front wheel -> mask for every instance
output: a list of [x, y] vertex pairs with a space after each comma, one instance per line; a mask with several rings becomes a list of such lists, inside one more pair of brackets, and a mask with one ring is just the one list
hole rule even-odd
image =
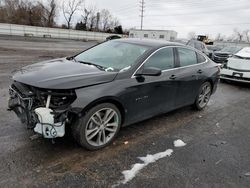
[[96, 150], [104, 147], [111, 143], [119, 131], [121, 124], [121, 116], [120, 112], [116, 106], [112, 104], [108, 103], [104, 103], [96, 106], [91, 109], [82, 117], [77, 120], [73, 126], [73, 135], [76, 141], [82, 146], [90, 150]]
[[194, 106], [197, 110], [201, 110], [205, 108], [207, 105], [210, 99], [212, 92], [212, 88], [211, 83], [207, 82], [206, 82], [202, 84], [199, 90], [199, 94], [197, 96], [195, 101]]

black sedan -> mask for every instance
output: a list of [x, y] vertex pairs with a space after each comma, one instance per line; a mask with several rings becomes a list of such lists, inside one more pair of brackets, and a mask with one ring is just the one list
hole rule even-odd
[[219, 51], [216, 51], [213, 53], [211, 58], [214, 62], [224, 64], [227, 60], [230, 56], [231, 57], [242, 49], [242, 47], [232, 46], [228, 46], [223, 48]]
[[112, 36], [108, 36], [106, 39], [106, 41], [118, 39], [121, 39], [121, 36], [117, 35], [110, 35]]
[[47, 138], [63, 137], [66, 129], [70, 128], [75, 139], [80, 145], [92, 150], [99, 149], [109, 144], [117, 134], [121, 127], [150, 118], [156, 115], [168, 112], [181, 107], [192, 105], [199, 110], [204, 109], [210, 98], [211, 94], [215, 92], [219, 77], [220, 67], [197, 50], [180, 44], [153, 40], [127, 39], [119, 39], [97, 45], [75, 56], [37, 63], [23, 68], [13, 76], [13, 83], [10, 87], [9, 109], [14, 111], [26, 126]]
[[206, 44], [202, 42], [197, 40], [191, 40], [189, 41], [188, 41], [187, 45], [192, 47], [200, 51], [201, 52], [202, 52], [208, 56], [209, 57], [211, 57], [212, 54], [211, 54], [210, 50], [208, 50], [206, 45], [204, 45]]

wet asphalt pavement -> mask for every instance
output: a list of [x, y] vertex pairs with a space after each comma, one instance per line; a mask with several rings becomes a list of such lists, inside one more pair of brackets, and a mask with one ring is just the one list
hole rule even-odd
[[[204, 111], [198, 112], [189, 107], [184, 108], [123, 128], [113, 144], [102, 150], [91, 152], [81, 148], [74, 142], [70, 136], [58, 139], [53, 143], [42, 138], [32, 138], [32, 131], [27, 131], [17, 118], [14, 113], [6, 111], [7, 106], [8, 86], [11, 82], [9, 76], [13, 70], [28, 64], [47, 59], [62, 57], [79, 52], [96, 43], [92, 42], [32, 39], [25, 40], [0, 38], [0, 163], [0, 187], [111, 187], [118, 183], [119, 187], [221, 187], [250, 187], [250, 87], [245, 85], [220, 83], [217, 92], [212, 97], [208, 106]], [[164, 151], [168, 149], [174, 149], [172, 155], [150, 164], [138, 173], [135, 178], [126, 184], [119, 184], [123, 178], [122, 171], [130, 169], [133, 164], [142, 162], [137, 158]], [[174, 148], [173, 141], [177, 139], [182, 139], [187, 145], [180, 148]]]

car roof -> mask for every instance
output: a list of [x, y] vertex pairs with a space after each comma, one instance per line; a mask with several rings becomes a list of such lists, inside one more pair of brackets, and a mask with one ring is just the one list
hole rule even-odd
[[148, 39], [142, 38], [144, 39], [138, 38], [127, 38], [125, 39], [118, 39], [115, 41], [125, 42], [133, 44], [141, 45], [145, 46], [154, 47], [171, 46], [186, 46], [182, 44], [181, 43], [165, 41], [164, 40]]

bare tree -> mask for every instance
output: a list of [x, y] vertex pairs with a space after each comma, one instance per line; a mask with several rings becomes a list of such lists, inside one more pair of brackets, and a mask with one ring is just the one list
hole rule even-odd
[[239, 31], [236, 27], [234, 30], [234, 34], [236, 35], [236, 41], [237, 39], [240, 43], [242, 41], [244, 34], [243, 36], [243, 32]]
[[86, 31], [87, 27], [87, 26], [89, 18], [91, 12], [86, 8], [84, 8], [82, 16], [84, 28]]
[[192, 32], [189, 32], [187, 36], [189, 40], [190, 39], [195, 39], [196, 37], [196, 33], [194, 31], [190, 31]]
[[65, 19], [67, 23], [67, 28], [70, 29], [71, 23], [73, 16], [77, 10], [79, 10], [83, 2], [83, 0], [64, 0], [62, 6], [63, 14]]
[[107, 31], [110, 27], [110, 21], [112, 18], [112, 17], [109, 11], [105, 9], [103, 9], [100, 13], [102, 29], [103, 31]]
[[96, 17], [96, 31], [99, 31], [100, 19], [100, 12], [97, 12]]
[[116, 18], [112, 18], [110, 22], [110, 27], [113, 28], [120, 26], [120, 23], [118, 19]]
[[120, 26], [119, 20], [111, 15], [109, 11], [105, 9], [103, 9], [100, 11], [97, 10], [96, 7], [92, 7], [94, 6], [86, 8], [86, 6], [82, 11], [82, 20], [76, 24], [76, 29], [81, 30], [99, 31], [108, 32], [115, 32], [115, 28], [119, 26]]
[[84, 10], [81, 12], [83, 12], [82, 15], [83, 23], [86, 27], [86, 31], [87, 29], [92, 30], [93, 30], [96, 24], [97, 16], [96, 9], [97, 8], [92, 6], [87, 8], [85, 6]]
[[89, 25], [89, 29], [91, 32], [96, 24], [97, 18], [96, 8], [94, 6], [93, 8], [91, 8], [90, 12]]
[[221, 33], [218, 33], [215, 38], [216, 41], [221, 41], [222, 40], [222, 36]]
[[13, 20], [17, 19], [16, 18], [15, 16], [17, 8], [19, 7], [19, 0], [4, 0], [3, 3], [4, 6], [2, 8], [2, 12], [4, 12], [4, 16], [2, 17], [3, 21], [4, 22], [13, 23]]
[[6, 10], [3, 5], [4, 5], [4, 4], [3, 0], [0, 0], [0, 22], [5, 22], [6, 18]]
[[38, 26], [44, 26], [45, 20], [44, 21], [44, 16], [45, 12], [42, 4], [36, 1], [35, 2], [30, 0], [4, 0], [4, 2], [1, 8], [1, 12], [3, 12], [3, 16], [0, 16], [1, 18], [1, 22], [3, 22], [15, 24], [20, 24]]
[[247, 42], [250, 42], [250, 30], [246, 30], [243, 32], [245, 36]]
[[46, 27], [53, 27], [55, 25], [55, 21], [56, 13], [57, 5], [55, 0], [48, 0], [48, 5], [46, 6], [41, 3], [39, 4], [43, 7], [44, 11], [44, 15], [43, 16], [45, 23], [44, 23]]

